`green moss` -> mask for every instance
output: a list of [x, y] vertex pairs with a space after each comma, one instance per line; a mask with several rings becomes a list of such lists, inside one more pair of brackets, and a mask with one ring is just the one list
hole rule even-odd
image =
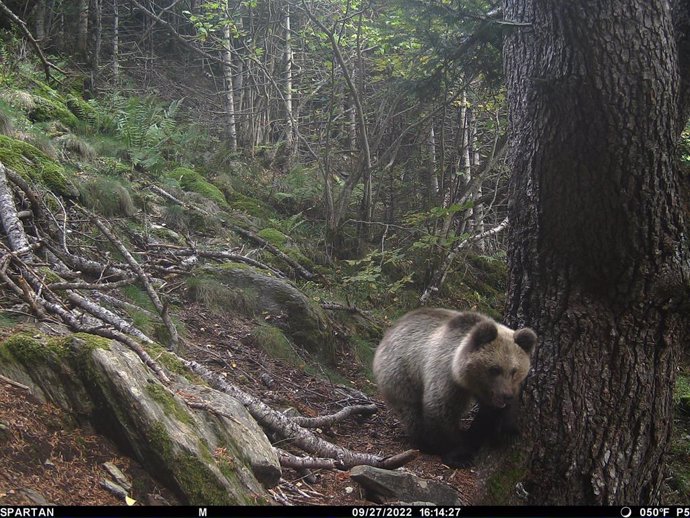
[[201, 385], [206, 385], [206, 382], [199, 376], [187, 369], [177, 356], [168, 351], [162, 346], [158, 344], [145, 344], [144, 347], [149, 354], [168, 371], [183, 377], [194, 384]]
[[87, 333], [80, 332], [73, 335], [73, 336], [83, 341], [83, 347], [85, 350], [92, 351], [95, 349], [100, 349], [109, 350], [111, 343], [111, 339]]
[[304, 362], [296, 353], [290, 341], [279, 328], [266, 324], [262, 323], [253, 329], [250, 335], [252, 341], [266, 351], [271, 357], [282, 360], [294, 366], [302, 368], [306, 365]]
[[524, 479], [527, 473], [526, 462], [526, 452], [519, 448], [515, 448], [507, 453], [501, 464], [500, 468], [494, 470], [486, 481], [486, 491], [484, 497], [486, 503], [493, 505], [511, 505], [516, 485]]
[[74, 188], [69, 182], [65, 174], [64, 168], [34, 146], [28, 143], [2, 135], [0, 135], [0, 162], [12, 169], [27, 179], [40, 182], [57, 194], [74, 195]]
[[28, 114], [30, 119], [36, 122], [41, 122], [57, 120], [71, 128], [77, 127], [78, 119], [67, 107], [64, 103], [56, 99], [50, 99], [39, 96], [33, 96], [35, 106]]
[[201, 174], [191, 169], [183, 167], [178, 167], [166, 176], [173, 179], [177, 180], [182, 188], [187, 191], [191, 191], [200, 194], [208, 199], [212, 200], [222, 206], [227, 206], [227, 201], [224, 195], [216, 186], [205, 180]]
[[41, 266], [36, 269], [41, 276], [44, 282], [48, 283], [63, 282], [64, 279], [62, 278], [50, 268], [46, 266]]
[[[216, 312], [221, 312], [240, 313], [249, 316], [254, 316], [260, 313], [261, 306], [258, 294], [252, 287], [231, 289], [212, 276], [206, 275], [195, 275], [187, 278], [186, 281], [189, 296], [194, 300], [202, 303]], [[235, 265], [238, 263], [231, 263]]]
[[3, 345], [11, 354], [15, 358], [25, 365], [30, 365], [35, 363], [44, 362], [49, 355], [54, 354], [64, 346], [55, 343], [49, 348], [47, 344], [42, 341], [40, 335], [35, 336], [28, 333], [18, 333], [6, 339]]
[[0, 312], [0, 327], [5, 328], [11, 328], [17, 325], [19, 321], [15, 315], [2, 312]]
[[232, 501], [225, 487], [218, 482], [216, 477], [204, 461], [190, 454], [174, 454], [171, 440], [164, 426], [158, 422], [152, 426], [148, 436], [152, 449], [160, 454], [166, 464], [172, 468], [175, 481], [188, 497], [190, 505], [225, 505], [247, 503]]
[[230, 205], [233, 209], [244, 212], [248, 215], [267, 220], [275, 216], [275, 212], [256, 199], [240, 193], [235, 193], [232, 198]]
[[95, 168], [100, 173], [110, 176], [121, 177], [125, 177], [131, 173], [132, 169], [131, 165], [127, 164], [116, 158], [108, 156], [99, 156]]
[[265, 228], [258, 232], [257, 235], [266, 241], [275, 246], [280, 247], [284, 246], [287, 242], [288, 238], [285, 234], [274, 228]]
[[147, 386], [147, 390], [150, 396], [163, 407], [166, 415], [175, 419], [190, 426], [194, 426], [194, 421], [191, 416], [167, 390], [161, 385], [157, 383], [149, 383]]

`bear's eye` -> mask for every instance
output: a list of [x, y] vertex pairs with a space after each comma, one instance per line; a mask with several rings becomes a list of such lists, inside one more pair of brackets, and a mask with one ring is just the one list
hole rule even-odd
[[493, 366], [489, 368], [489, 374], [493, 376], [499, 376], [502, 372], [502, 371], [501, 367], [495, 366]]
[[513, 368], [512, 368], [510, 372], [511, 376], [515, 376], [517, 373], [518, 369], [515, 367]]

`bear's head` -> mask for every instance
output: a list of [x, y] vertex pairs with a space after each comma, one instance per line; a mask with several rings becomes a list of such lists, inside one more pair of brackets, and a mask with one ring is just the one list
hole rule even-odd
[[466, 331], [453, 357], [452, 374], [456, 383], [473, 394], [480, 402], [498, 408], [504, 408], [519, 396], [520, 387], [529, 372], [531, 355], [536, 345], [537, 337], [534, 331], [528, 328], [513, 330], [485, 317], [472, 326], [469, 332]]

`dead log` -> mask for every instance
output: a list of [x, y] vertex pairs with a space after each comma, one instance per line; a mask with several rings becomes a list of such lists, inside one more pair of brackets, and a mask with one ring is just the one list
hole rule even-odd
[[[12, 251], [17, 251], [29, 249], [30, 245], [25, 233], [23, 225], [18, 217], [13, 194], [7, 182], [6, 167], [0, 162], [0, 219], [6, 234]], [[22, 252], [19, 257], [30, 261], [31, 255], [27, 253]], [[0, 6], [4, 7], [1, 3]]]

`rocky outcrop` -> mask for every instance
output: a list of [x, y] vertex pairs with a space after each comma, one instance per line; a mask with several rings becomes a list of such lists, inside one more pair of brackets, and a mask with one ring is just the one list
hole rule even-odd
[[[264, 488], [276, 484], [280, 476], [280, 467], [275, 453], [262, 430], [241, 404], [228, 395], [200, 385], [178, 375], [170, 387], [164, 386], [142, 363], [137, 355], [119, 343], [87, 335], [53, 338], [42, 335], [18, 334], [0, 344], [0, 373], [29, 386], [37, 397], [50, 401], [66, 410], [81, 424], [88, 424], [132, 452], [139, 462], [178, 493], [186, 503], [194, 505], [235, 505], [269, 503], [270, 499]], [[191, 409], [185, 401], [206, 402], [217, 411], [212, 413], [200, 404]], [[161, 358], [166, 352], [158, 351], [159, 361], [172, 362], [171, 357]]]
[[423, 502], [426, 506], [431, 504], [450, 506], [464, 505], [458, 492], [450, 486], [438, 481], [423, 479], [407, 472], [386, 470], [368, 466], [356, 466], [350, 470], [350, 477], [364, 488], [366, 498], [379, 503], [394, 502]]
[[311, 301], [289, 281], [270, 276], [246, 265], [229, 264], [219, 268], [205, 271], [231, 290], [243, 292], [244, 312], [262, 315], [285, 332], [294, 343], [325, 360], [332, 360], [334, 343], [333, 332], [328, 318], [322, 309]]

